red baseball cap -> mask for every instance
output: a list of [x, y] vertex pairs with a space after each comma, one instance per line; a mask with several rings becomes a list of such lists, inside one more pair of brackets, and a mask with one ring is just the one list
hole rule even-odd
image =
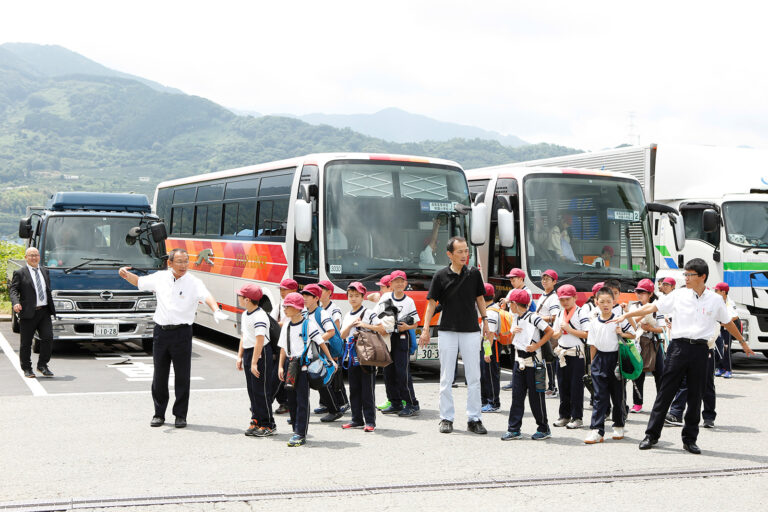
[[322, 296], [322, 288], [318, 284], [309, 284], [304, 287], [300, 292], [302, 294], [308, 294], [318, 298]]
[[251, 300], [252, 302], [257, 303], [260, 301], [263, 295], [263, 292], [260, 286], [255, 284], [247, 284], [240, 288], [238, 295], [242, 296]]
[[605, 253], [606, 251], [611, 257], [614, 256], [614, 250], [612, 246], [608, 245], [607, 245], [603, 247], [601, 252]]
[[718, 291], [722, 291], [727, 292], [729, 291], [729, 285], [724, 282], [720, 282], [715, 285], [714, 289]]
[[551, 269], [548, 269], [543, 272], [543, 275], [549, 276], [551, 278], [555, 281], [557, 281], [558, 280], [558, 276], [557, 272]]
[[328, 280], [322, 280], [317, 283], [322, 289], [333, 291], [334, 287], [333, 283]]
[[560, 286], [557, 290], [557, 294], [558, 298], [576, 297], [577, 293], [576, 289], [573, 285], [567, 284], [566, 285]]
[[655, 289], [653, 282], [649, 279], [643, 279], [639, 281], [634, 291], [643, 291], [649, 293], [653, 293]]
[[518, 268], [513, 268], [507, 275], [506, 277], [509, 278], [516, 277], [525, 279], [526, 275], [525, 273], [522, 269]]
[[298, 284], [295, 280], [291, 279], [285, 279], [280, 282], [279, 288], [283, 289], [292, 290], [298, 290]]
[[599, 290], [604, 286], [604, 282], [599, 282], [592, 286], [592, 293], [595, 294], [596, 294], [598, 290]]
[[677, 285], [677, 283], [675, 279], [671, 277], [665, 277], [662, 283], [664, 284], [668, 284], [674, 287], [678, 286]]
[[354, 281], [356, 282], [352, 282], [348, 285], [347, 290], [354, 290], [358, 292], [364, 296], [366, 294], [367, 290], [365, 286], [360, 282]]
[[382, 276], [380, 280], [376, 283], [376, 285], [389, 287], [391, 284], [392, 279], [390, 275], [384, 275], [386, 276]]
[[396, 279], [402, 279], [407, 281], [407, 277], [405, 272], [401, 270], [394, 270], [390, 275], [390, 277], [392, 281]]
[[296, 292], [292, 292], [292, 293], [287, 294], [283, 301], [283, 308], [288, 306], [293, 307], [299, 310], [303, 310], [304, 306], [304, 300], [301, 294]]
[[495, 295], [495, 289], [493, 285], [489, 283], [485, 283], [484, 286], [484, 296], [491, 296]]
[[530, 296], [526, 290], [520, 289], [515, 289], [510, 292], [509, 296], [509, 300], [516, 303], [527, 306], [530, 302]]

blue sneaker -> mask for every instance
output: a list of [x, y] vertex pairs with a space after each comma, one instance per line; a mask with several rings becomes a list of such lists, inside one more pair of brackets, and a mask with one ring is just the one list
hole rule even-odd
[[502, 441], [514, 440], [518, 440], [522, 438], [522, 436], [521, 432], [517, 431], [508, 431], [504, 433], [504, 434], [501, 438]]
[[290, 439], [287, 444], [288, 447], [296, 447], [304, 445], [306, 442], [306, 438], [303, 436], [296, 434], [294, 434]]
[[482, 407], [482, 412], [487, 413], [494, 413], [499, 411], [499, 407], [495, 407], [491, 404], [487, 404]]
[[715, 378], [716, 377], [719, 377], [723, 375], [724, 371], [722, 369], [718, 368], [717, 368], [714, 373]]
[[532, 435], [531, 438], [533, 440], [543, 440], [551, 437], [551, 433], [550, 431], [544, 432], [540, 432], [538, 431]]
[[730, 371], [724, 371], [722, 375], [723, 378], [728, 379], [732, 378], [732, 372]]

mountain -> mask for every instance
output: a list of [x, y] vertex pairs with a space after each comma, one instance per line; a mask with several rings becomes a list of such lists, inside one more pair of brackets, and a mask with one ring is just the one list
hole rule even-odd
[[[318, 152], [341, 152], [400, 153], [438, 157], [456, 161], [468, 168], [575, 153], [575, 149], [545, 144], [538, 144], [512, 148], [493, 140], [459, 139], [413, 143], [396, 143], [327, 125], [315, 126], [297, 119], [273, 116], [240, 116], [204, 98], [159, 90], [141, 81], [94, 68], [94, 74], [57, 74], [64, 68], [75, 72], [76, 64], [56, 68], [50, 61], [50, 47], [37, 53], [27, 47], [22, 58], [4, 45], [0, 47], [0, 237], [14, 234], [27, 206], [42, 204], [47, 195], [58, 190], [118, 191], [144, 193], [152, 197], [157, 184], [164, 180]], [[73, 56], [72, 63], [83, 62]]]
[[[57, 45], [41, 45], [29, 43], [6, 43], [0, 46], [0, 50], [4, 50], [24, 66], [26, 72], [49, 77], [72, 75], [86, 75], [122, 78], [137, 81], [158, 91], [179, 94], [184, 94], [181, 90], [164, 86], [158, 83], [144, 78], [110, 69], [79, 54]], [[0, 57], [0, 64], [2, 64], [2, 57]]]
[[395, 108], [388, 108], [372, 114], [334, 115], [316, 113], [296, 117], [308, 123], [318, 125], [325, 124], [339, 128], [348, 128], [370, 136], [397, 142], [417, 142], [429, 140], [443, 141], [458, 138], [495, 140], [506, 146], [517, 147], [529, 144], [518, 137], [461, 124], [440, 121], [421, 115], [411, 113]]

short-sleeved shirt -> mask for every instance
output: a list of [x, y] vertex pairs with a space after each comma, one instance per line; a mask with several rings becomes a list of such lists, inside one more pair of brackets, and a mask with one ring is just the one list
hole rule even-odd
[[539, 297], [537, 310], [536, 312], [543, 316], [556, 316], [561, 309], [559, 299], [555, 291], [548, 294], [544, 294]]
[[327, 307], [322, 307], [329, 315], [334, 322], [338, 321], [340, 326], [343, 317], [341, 309], [332, 301], [330, 301]]
[[187, 272], [180, 278], [176, 279], [172, 271], [168, 269], [138, 278], [138, 289], [144, 291], [154, 291], [157, 299], [157, 306], [153, 318], [157, 325], [173, 325], [186, 324], [191, 325], [194, 321], [198, 303], [204, 301], [210, 293], [200, 279]]
[[[616, 313], [612, 313], [610, 319], [604, 320], [599, 315], [590, 321], [588, 332], [587, 344], [595, 346], [601, 352], [618, 352], [618, 336], [615, 323], [608, 323], [608, 321], [616, 317]], [[629, 321], [625, 320], [621, 324], [621, 331], [627, 333], [635, 333]]]
[[675, 318], [671, 328], [670, 339], [685, 338], [703, 340], [709, 339], [717, 323], [727, 323], [731, 321], [726, 305], [721, 296], [706, 288], [700, 297], [692, 288], [680, 288], [654, 302], [659, 312], [665, 315], [671, 315]]
[[[278, 343], [279, 347], [286, 350], [290, 357], [298, 357], [303, 353], [304, 347], [304, 343], [302, 335], [302, 327], [303, 321], [295, 323], [291, 322], [287, 322], [283, 325]], [[307, 329], [307, 342], [313, 341], [319, 345], [325, 343], [322, 337], [323, 333], [318, 327], [313, 319], [309, 319]], [[290, 350], [288, 350], [288, 332], [290, 329]]]
[[477, 321], [477, 298], [484, 296], [485, 291], [482, 276], [477, 268], [464, 266], [459, 274], [455, 273], [449, 265], [436, 272], [432, 280], [427, 297], [428, 300], [434, 300], [441, 304], [442, 308], [439, 330], [457, 332], [478, 332], [480, 327]]
[[[657, 312], [650, 315], [654, 320], [650, 327], [659, 327], [664, 328], [666, 324], [665, 323], [663, 315]], [[634, 318], [637, 325], [636, 335], [638, 339], [646, 332], [643, 326], [647, 325], [644, 321], [643, 317], [639, 318]], [[643, 306], [638, 302], [629, 305], [628, 309], [629, 313], [638, 309]], [[656, 335], [654, 333], [649, 333], [650, 334]]]
[[527, 312], [516, 318], [513, 328], [518, 326], [523, 330], [514, 336], [512, 343], [514, 347], [520, 350], [525, 350], [528, 345], [537, 340], [536, 335], [536, 330], [544, 330], [549, 326], [538, 313]]
[[[335, 326], [334, 322], [329, 313], [321, 307], [319, 307], [311, 313], [305, 310], [305, 314], [310, 320], [310, 325], [314, 324], [323, 334], [328, 331], [334, 330]], [[320, 325], [316, 321], [316, 316], [318, 309], [320, 312]]]
[[[583, 331], [588, 331], [590, 322], [590, 318], [588, 315], [588, 310], [585, 314], [584, 309], [578, 306], [574, 306], [576, 310], [571, 317], [569, 322], [572, 329]], [[565, 348], [572, 348], [581, 346], [582, 342], [580, 338], [572, 334], [562, 331], [562, 335], [558, 340], [558, 346]], [[558, 310], [553, 329], [556, 331], [561, 331], [561, 325], [567, 315], [565, 309]]]
[[[344, 317], [342, 323], [342, 330], [348, 325], [358, 319], [361, 319], [363, 323], [371, 325], [378, 325], [380, 321], [376, 314], [375, 310], [370, 309], [360, 306], [357, 310], [348, 312]], [[357, 327], [352, 327], [348, 334], [349, 337], [354, 336], [357, 332]]]
[[393, 292], [387, 292], [381, 296], [375, 310], [376, 314], [380, 314], [384, 309], [384, 303], [391, 299], [392, 304], [398, 311], [396, 318], [395, 326], [394, 330], [397, 331], [397, 323], [405, 320], [406, 318], [411, 317], [414, 323], [418, 323], [420, 319], [416, 307], [414, 300], [405, 294], [401, 299], [396, 299]]
[[[498, 311], [491, 309], [488, 306], [486, 309], [486, 313], [489, 331], [496, 334], [500, 333], [500, 315]], [[492, 307], [494, 306], [499, 307], [495, 303]]]
[[267, 314], [261, 307], [251, 312], [244, 312], [241, 317], [241, 329], [243, 348], [248, 349], [254, 348], [257, 336], [264, 336], [264, 346], [269, 342], [269, 319]]

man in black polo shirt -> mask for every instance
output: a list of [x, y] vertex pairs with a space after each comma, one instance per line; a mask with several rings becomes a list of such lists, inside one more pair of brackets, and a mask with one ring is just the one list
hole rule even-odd
[[[441, 370], [440, 375], [440, 433], [450, 433], [453, 429], [454, 411], [452, 387], [458, 352], [461, 352], [468, 389], [467, 408], [468, 430], [478, 434], [488, 433], [481, 421], [480, 351], [483, 336], [489, 333], [484, 300], [484, 284], [479, 270], [465, 266], [471, 253], [465, 238], [455, 236], [449, 240], [447, 247], [447, 255], [451, 262], [450, 265], [438, 271], [433, 278], [427, 298], [428, 302], [424, 322], [425, 327], [419, 341], [420, 346], [426, 346], [430, 340], [429, 327], [437, 302], [442, 306], [442, 311], [439, 329], [438, 343]], [[483, 320], [483, 332], [481, 332], [478, 323], [478, 310]]]

